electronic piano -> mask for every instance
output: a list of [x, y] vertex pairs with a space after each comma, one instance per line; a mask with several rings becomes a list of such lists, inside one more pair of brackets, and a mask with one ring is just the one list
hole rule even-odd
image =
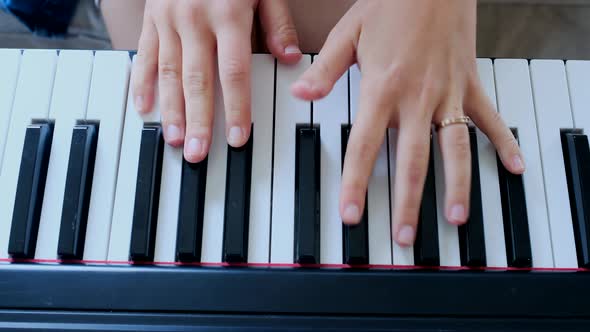
[[[290, 94], [289, 85], [313, 62], [313, 55], [305, 55], [298, 65], [280, 65], [269, 54], [255, 54], [252, 60], [252, 136], [244, 148], [227, 147], [223, 116], [216, 116], [211, 151], [206, 161], [193, 165], [183, 160], [182, 150], [164, 144], [158, 106], [148, 115], [139, 115], [132, 106], [129, 82], [134, 52], [70, 50], [29, 50], [1, 49], [0, 58], [0, 330], [218, 331], [227, 330], [272, 331], [287, 330], [394, 331], [589, 331], [590, 321], [590, 153], [586, 129], [590, 131], [590, 61], [503, 59], [478, 59], [478, 72], [490, 98], [519, 141], [528, 169], [522, 177], [507, 173], [489, 141], [477, 128], [470, 128], [473, 176], [470, 220], [465, 226], [451, 226], [443, 217], [444, 178], [436, 131], [432, 135], [432, 146], [416, 245], [403, 249], [390, 239], [397, 131], [389, 128], [370, 181], [362, 224], [344, 227], [338, 215], [338, 199], [341, 171], [349, 131], [353, 127], [359, 99], [360, 70], [354, 65], [337, 83], [328, 97], [313, 103], [299, 101]], [[219, 86], [216, 92], [216, 114], [222, 114], [223, 104]]]

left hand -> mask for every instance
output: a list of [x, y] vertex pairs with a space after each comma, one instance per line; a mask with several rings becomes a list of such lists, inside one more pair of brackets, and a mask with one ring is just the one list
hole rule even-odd
[[[398, 128], [392, 238], [403, 247], [414, 243], [429, 157], [431, 128], [445, 119], [468, 115], [494, 144], [505, 167], [513, 173], [523, 173], [524, 163], [515, 139], [494, 108], [483, 89], [478, 76], [475, 51], [476, 19], [476, 0], [414, 0], [410, 1], [374, 0], [359, 0], [333, 29], [320, 53], [311, 66], [291, 88], [298, 98], [313, 100], [326, 96], [336, 82], [354, 62], [358, 62], [362, 75], [359, 110], [352, 129], [344, 164], [340, 197], [340, 213], [346, 224], [358, 224], [364, 208], [366, 191], [376, 158], [388, 127]], [[438, 133], [443, 160], [446, 183], [445, 200], [445, 216], [454, 225], [465, 223], [468, 218], [471, 177], [471, 160], [467, 127], [463, 124], [446, 127]]]

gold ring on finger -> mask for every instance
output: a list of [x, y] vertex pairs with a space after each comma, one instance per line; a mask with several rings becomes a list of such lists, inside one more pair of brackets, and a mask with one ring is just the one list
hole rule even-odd
[[441, 123], [437, 126], [437, 130], [439, 130], [443, 128], [451, 125], [460, 124], [468, 124], [472, 121], [471, 120], [468, 116], [461, 116], [457, 117], [444, 119], [443, 121], [439, 122]]

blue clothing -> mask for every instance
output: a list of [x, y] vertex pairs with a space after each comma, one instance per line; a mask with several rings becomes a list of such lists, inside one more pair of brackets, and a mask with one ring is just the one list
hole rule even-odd
[[66, 34], [69, 25], [74, 15], [79, 0], [0, 0], [0, 6], [14, 15], [28, 27], [32, 32], [37, 34], [51, 37], [56, 36], [62, 36]]

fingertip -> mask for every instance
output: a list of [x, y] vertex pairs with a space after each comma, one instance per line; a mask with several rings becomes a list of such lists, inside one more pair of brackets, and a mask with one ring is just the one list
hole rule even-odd
[[226, 137], [229, 145], [235, 148], [237, 148], [241, 147], [247, 143], [249, 136], [249, 127], [247, 130], [245, 127], [237, 126], [232, 126], [232, 127], [228, 129]]
[[179, 127], [175, 125], [171, 124], [166, 127], [164, 131], [164, 135], [166, 143], [174, 147], [178, 147], [182, 146], [184, 139], [184, 135], [183, 130]]
[[411, 225], [403, 224], [405, 225], [399, 225], [397, 233], [394, 237], [396, 242], [399, 245], [403, 247], [409, 247], [413, 245], [415, 241], [416, 233], [415, 227]]
[[316, 82], [311, 82], [307, 80], [301, 79], [292, 84], [291, 89], [292, 94], [297, 97], [304, 100], [308, 101], [320, 99], [327, 95], [326, 89], [323, 85]]
[[454, 204], [448, 208], [447, 211], [447, 221], [453, 225], [457, 225], [457, 226], [465, 224], [467, 221], [468, 216], [467, 215], [467, 210], [464, 205], [460, 204]]
[[207, 155], [208, 151], [208, 146], [207, 141], [201, 138], [194, 137], [192, 138], [188, 138], [184, 147], [184, 155], [186, 160], [191, 163], [197, 163], [203, 161]]
[[511, 170], [514, 174], [523, 174], [526, 168], [526, 167], [522, 158], [520, 155], [516, 155], [512, 157], [512, 158], [510, 166]]
[[353, 202], [349, 202], [342, 205], [341, 210], [341, 214], [342, 220], [345, 225], [356, 225], [360, 223], [361, 219], [361, 211], [358, 203]]
[[290, 65], [298, 63], [302, 58], [303, 55], [301, 51], [297, 45], [288, 45], [290, 46], [283, 47], [282, 52], [278, 52], [275, 55], [279, 61], [280, 62], [284, 64], [288, 64]]

